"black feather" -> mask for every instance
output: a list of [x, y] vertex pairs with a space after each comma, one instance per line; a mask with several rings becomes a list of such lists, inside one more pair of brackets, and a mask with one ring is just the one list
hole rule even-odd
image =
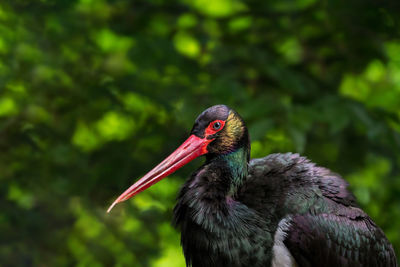
[[[284, 230], [284, 243], [298, 266], [397, 266], [395, 255], [391, 245], [380, 228], [359, 207], [354, 196], [347, 188], [347, 182], [327, 169], [319, 167], [307, 159], [296, 154], [273, 154], [261, 159], [254, 159], [248, 162], [250, 144], [247, 135], [241, 134], [234, 146], [234, 151], [209, 154], [206, 163], [197, 170], [181, 189], [174, 212], [174, 223], [181, 231], [181, 241], [187, 264], [194, 267], [221, 266], [271, 266], [273, 257], [274, 236], [281, 221], [287, 222], [287, 226]], [[226, 106], [218, 106], [218, 113], [214, 116], [206, 111], [198, 119], [192, 132], [199, 133], [211, 119], [227, 117]], [[242, 128], [247, 132], [243, 123]]]

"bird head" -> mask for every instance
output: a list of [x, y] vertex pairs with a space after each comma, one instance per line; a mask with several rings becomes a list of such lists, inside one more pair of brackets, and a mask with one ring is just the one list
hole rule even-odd
[[209, 108], [200, 114], [196, 120], [192, 129], [191, 134], [204, 140], [207, 145], [206, 146], [207, 153], [211, 156], [222, 154], [227, 154], [242, 146], [244, 142], [248, 141], [248, 136], [247, 129], [240, 115], [225, 105], [217, 105]]
[[108, 210], [108, 212], [118, 203], [126, 200], [130, 198], [171, 174], [194, 159], [200, 156], [205, 155], [210, 158], [231, 153], [239, 148], [248, 145], [249, 139], [247, 129], [240, 115], [225, 105], [216, 105], [207, 109], [198, 116], [191, 131], [189, 138], [178, 147], [175, 151], [149, 172], [130, 187], [115, 200]]

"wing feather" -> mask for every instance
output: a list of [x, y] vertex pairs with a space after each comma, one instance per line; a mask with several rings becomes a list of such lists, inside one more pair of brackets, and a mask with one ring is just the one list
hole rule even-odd
[[290, 227], [288, 227], [284, 243], [296, 261], [301, 266], [397, 266], [395, 255], [392, 245], [388, 242], [382, 230], [361, 210], [357, 208], [345, 208], [335, 214], [328, 213], [315, 215], [308, 214], [291, 216]]

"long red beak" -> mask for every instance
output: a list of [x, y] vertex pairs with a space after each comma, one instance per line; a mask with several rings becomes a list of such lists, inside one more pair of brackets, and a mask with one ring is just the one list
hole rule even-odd
[[115, 200], [106, 212], [110, 212], [113, 207], [118, 203], [126, 200], [130, 198], [154, 184], [177, 170], [194, 159], [202, 155], [207, 153], [207, 146], [212, 140], [203, 139], [198, 137], [194, 135], [192, 135], [169, 156], [154, 168], [130, 187]]

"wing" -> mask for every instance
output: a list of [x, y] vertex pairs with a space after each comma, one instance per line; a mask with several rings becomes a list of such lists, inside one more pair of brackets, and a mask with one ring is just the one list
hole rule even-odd
[[327, 214], [311, 215], [311, 214], [291, 216], [290, 222], [286, 230], [286, 236], [284, 243], [300, 267], [301, 266], [397, 266], [395, 254], [392, 246], [389, 242], [380, 228], [361, 210], [357, 208], [345, 208], [335, 214]]
[[[357, 207], [358, 206], [352, 193], [347, 189], [348, 183], [338, 175], [325, 168], [319, 167], [305, 158], [297, 154], [288, 153], [284, 154], [272, 154], [263, 158], [251, 160], [249, 164], [249, 176], [238, 192], [238, 200], [262, 214], [270, 214], [274, 212], [281, 212], [285, 210], [287, 214], [292, 214], [300, 210], [306, 211], [310, 209], [314, 209], [316, 213], [320, 213], [328, 205], [335, 206], [335, 204]], [[315, 203], [316, 199], [326, 202], [322, 206]], [[326, 201], [321, 199], [322, 195]], [[278, 202], [279, 206], [275, 207]]]
[[347, 188], [348, 183], [338, 175], [324, 168], [317, 166], [307, 159], [296, 154], [288, 153], [284, 154], [272, 154], [264, 158], [252, 160], [249, 165], [249, 177], [238, 193], [238, 200], [263, 215], [265, 220], [272, 224], [280, 222], [276, 220], [291, 214], [288, 227], [283, 230], [286, 235], [284, 242], [299, 266], [397, 266], [394, 250], [382, 231], [357, 205], [355, 198]]

